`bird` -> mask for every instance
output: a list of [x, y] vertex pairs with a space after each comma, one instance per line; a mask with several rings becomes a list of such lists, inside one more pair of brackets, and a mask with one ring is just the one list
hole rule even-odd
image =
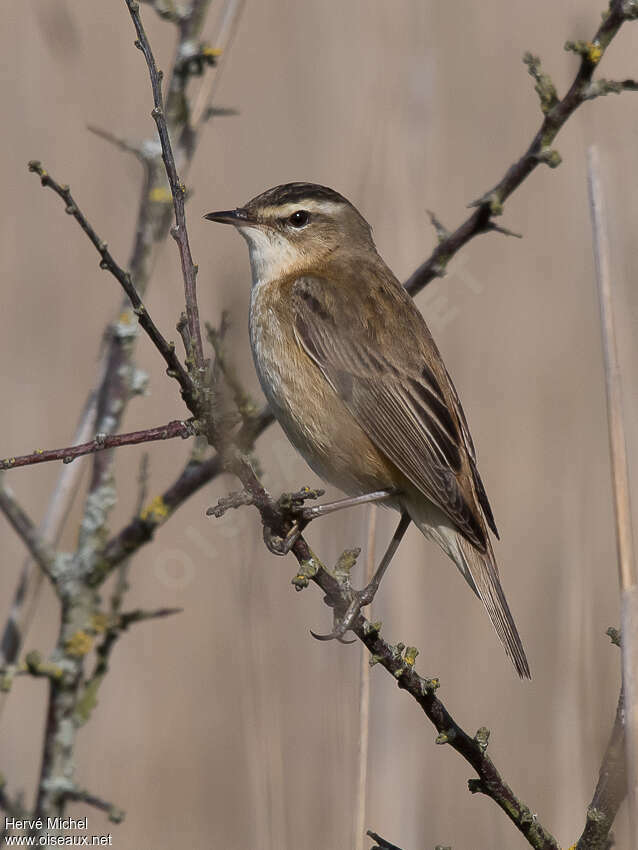
[[[475, 449], [459, 396], [425, 321], [414, 301], [377, 252], [370, 225], [353, 204], [337, 191], [315, 183], [293, 182], [270, 188], [238, 208], [205, 214], [207, 220], [233, 225], [248, 244], [252, 279], [249, 318], [250, 341], [257, 375], [271, 410], [294, 447], [319, 477], [343, 491], [348, 497], [325, 508], [377, 501], [400, 512], [400, 523], [371, 583], [355, 596], [341, 622], [327, 638], [340, 638], [352, 626], [362, 606], [370, 603], [410, 522], [447, 554], [484, 605], [501, 643], [521, 678], [531, 678], [529, 664], [501, 585], [489, 531], [499, 538], [492, 511], [477, 465]], [[320, 505], [312, 515], [322, 514]]]

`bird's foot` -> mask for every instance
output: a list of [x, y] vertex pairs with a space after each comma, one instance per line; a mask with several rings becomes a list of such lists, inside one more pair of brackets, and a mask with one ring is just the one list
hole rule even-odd
[[348, 607], [342, 617], [335, 616], [335, 623], [333, 631], [328, 634], [318, 634], [312, 631], [310, 632], [315, 639], [322, 641], [337, 640], [342, 643], [353, 643], [354, 641], [344, 640], [344, 636], [347, 631], [351, 630], [360, 614], [362, 608], [370, 604], [373, 600], [378, 588], [374, 583], [371, 583], [360, 591], [351, 591], [352, 598]]
[[284, 556], [289, 553], [299, 538], [304, 529], [312, 517], [306, 518], [303, 513], [305, 501], [320, 498], [325, 491], [318, 489], [312, 489], [304, 486], [301, 490], [295, 492], [282, 494], [277, 503], [277, 507], [285, 523], [291, 523], [285, 537], [273, 534], [270, 528], [264, 526], [264, 540], [269, 551], [276, 555]]
[[284, 556], [289, 553], [301, 535], [302, 530], [299, 523], [295, 520], [285, 537], [274, 535], [268, 527], [264, 526], [264, 542], [271, 553], [280, 556]]

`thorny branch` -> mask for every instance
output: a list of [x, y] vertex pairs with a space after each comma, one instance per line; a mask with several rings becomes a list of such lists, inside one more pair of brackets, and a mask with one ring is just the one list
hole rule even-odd
[[129, 272], [125, 271], [114, 259], [109, 250], [107, 243], [100, 238], [73, 198], [68, 186], [59, 184], [42, 166], [40, 162], [34, 160], [29, 162], [29, 170], [39, 175], [42, 185], [51, 188], [66, 204], [65, 211], [74, 217], [101, 256], [100, 267], [110, 272], [121, 285], [129, 299], [140, 324], [166, 362], [168, 374], [179, 382], [184, 400], [191, 412], [197, 411], [196, 394], [192, 381], [176, 355], [174, 343], [167, 341], [156, 326], [145, 307]]
[[497, 184], [472, 204], [476, 209], [459, 227], [440, 241], [431, 256], [417, 268], [405, 283], [406, 290], [414, 296], [435, 278], [443, 276], [452, 257], [475, 236], [495, 229], [491, 218], [502, 214], [504, 202], [542, 162], [554, 168], [560, 164], [562, 158], [551, 146], [559, 132], [575, 110], [585, 102], [599, 95], [626, 90], [636, 90], [637, 86], [633, 80], [618, 82], [602, 80], [592, 84], [592, 77], [609, 45], [623, 24], [638, 17], [638, 4], [633, 0], [612, 0], [600, 26], [589, 42], [566, 42], [565, 49], [575, 51], [581, 58], [580, 65], [574, 80], [565, 96], [560, 100], [549, 76], [540, 71], [540, 60], [527, 53], [524, 59], [535, 81], [544, 117], [540, 127], [526, 151], [507, 171]]

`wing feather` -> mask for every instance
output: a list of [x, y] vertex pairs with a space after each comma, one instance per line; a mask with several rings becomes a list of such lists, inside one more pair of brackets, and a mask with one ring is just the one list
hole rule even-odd
[[[464, 537], [482, 552], [486, 551], [486, 536], [482, 514], [473, 488], [484, 496], [484, 489], [476, 484], [474, 451], [458, 398], [424, 322], [407, 294], [410, 326], [404, 330], [407, 336], [400, 364], [385, 359], [382, 340], [389, 330], [375, 311], [375, 300], [360, 296], [359, 303], [344, 299], [337, 285], [327, 278], [303, 277], [295, 282], [292, 291], [296, 333], [299, 341], [375, 444], [425, 496], [442, 509]], [[400, 294], [386, 288], [384, 295], [403, 300]]]

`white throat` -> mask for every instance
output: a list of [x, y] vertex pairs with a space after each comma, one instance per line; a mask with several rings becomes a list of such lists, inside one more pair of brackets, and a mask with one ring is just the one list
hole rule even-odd
[[242, 225], [237, 228], [248, 244], [252, 274], [253, 286], [272, 280], [290, 272], [298, 264], [302, 257], [299, 251], [284, 235], [273, 229], [246, 225]]

